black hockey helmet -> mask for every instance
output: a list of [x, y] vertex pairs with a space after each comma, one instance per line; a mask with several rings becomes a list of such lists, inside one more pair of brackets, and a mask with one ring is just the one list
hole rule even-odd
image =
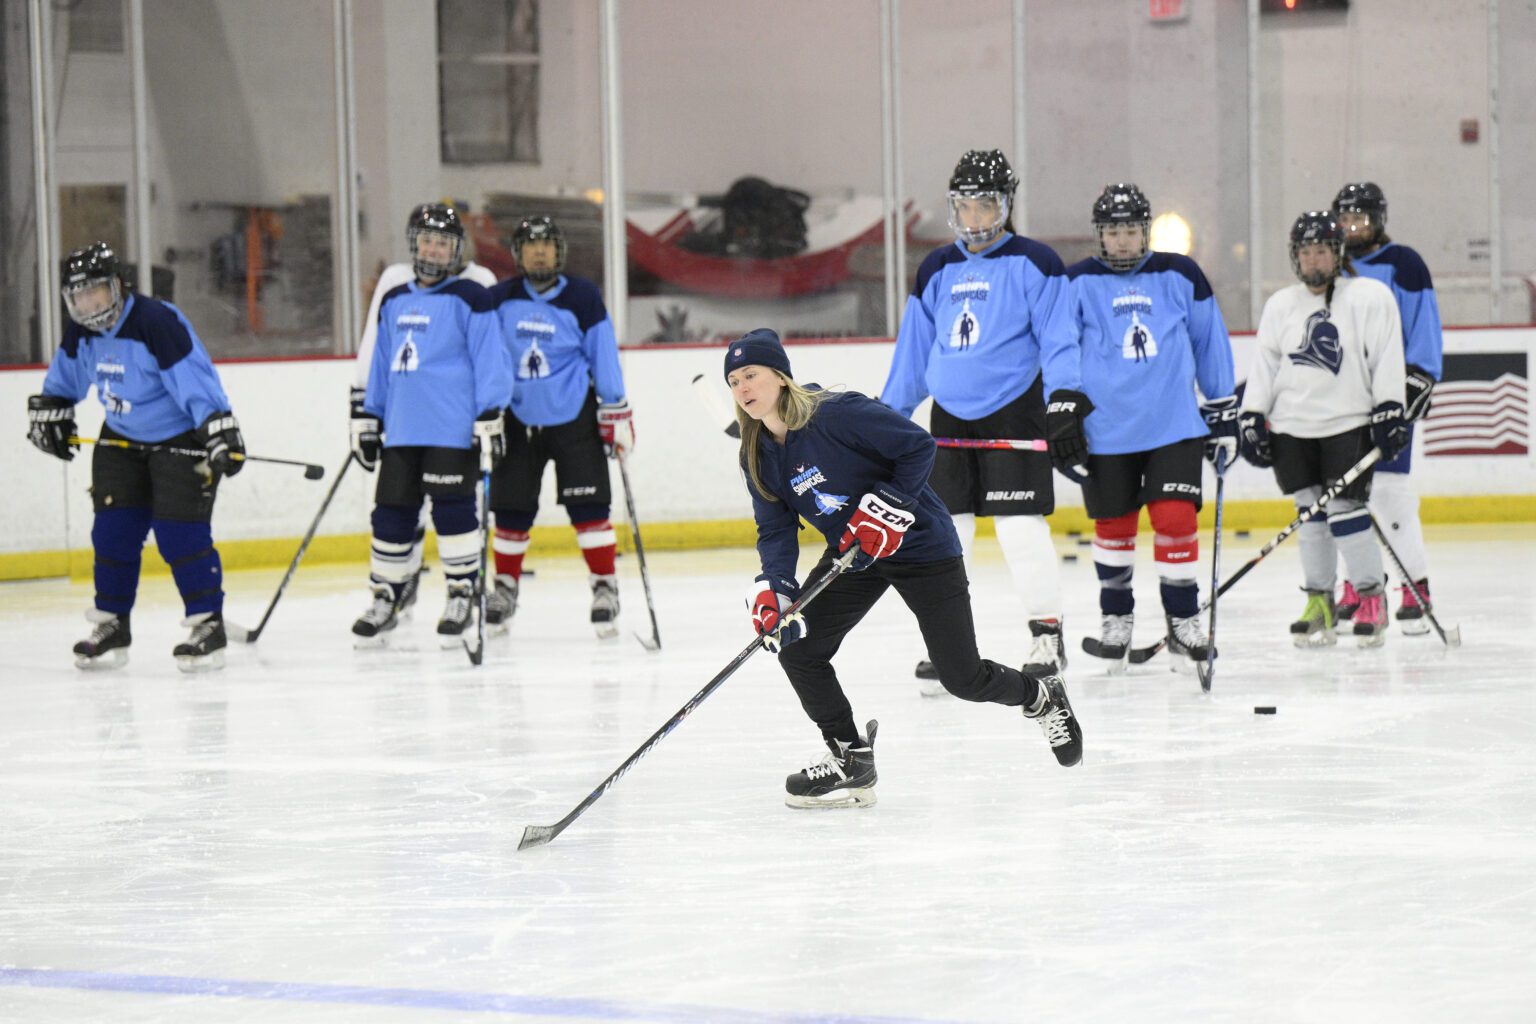
[[[123, 307], [122, 267], [118, 256], [107, 242], [98, 241], [72, 252], [63, 260], [61, 270], [61, 289], [68, 314], [77, 324], [90, 330], [102, 331], [115, 323]], [[87, 300], [87, 293], [99, 286], [108, 286], [111, 300], [103, 306], [98, 299]]]
[[[513, 251], [520, 270], [530, 281], [539, 284], [553, 279], [563, 271], [566, 262], [567, 246], [564, 233], [555, 221], [548, 215], [530, 215], [520, 222], [513, 235]], [[556, 254], [553, 268], [530, 269], [523, 260], [522, 249], [526, 244], [535, 241], [552, 241], [555, 246]]]
[[1368, 215], [1371, 229], [1369, 237], [1350, 238], [1346, 232], [1346, 241], [1353, 251], [1368, 250], [1386, 241], [1386, 232], [1388, 204], [1382, 189], [1373, 182], [1348, 183], [1340, 189], [1332, 204], [1333, 213], [1337, 216], [1345, 212], [1356, 212]]
[[[458, 272], [461, 267], [465, 236], [464, 224], [453, 207], [445, 203], [425, 203], [414, 207], [408, 219], [406, 235], [415, 273], [421, 280], [434, 281]], [[417, 239], [424, 232], [431, 232], [451, 237], [454, 241], [451, 255], [446, 263], [421, 258], [417, 249]]]
[[[1339, 274], [1344, 263], [1345, 234], [1334, 215], [1329, 211], [1307, 211], [1298, 216], [1290, 231], [1289, 255], [1292, 268], [1298, 279], [1311, 287], [1320, 287]], [[1302, 274], [1298, 255], [1301, 247], [1315, 243], [1327, 244], [1335, 253], [1335, 266], [1332, 274], [1310, 279]]]
[[[949, 210], [949, 225], [960, 239], [971, 244], [988, 244], [1010, 224], [1012, 198], [1018, 186], [1018, 180], [1001, 150], [968, 150], [961, 156], [950, 178], [948, 194]], [[981, 228], [967, 228], [960, 219], [957, 204], [960, 200], [993, 199], [997, 205], [997, 216], [994, 222]]]
[[[1150, 203], [1135, 184], [1123, 182], [1107, 185], [1093, 204], [1092, 219], [1099, 244], [1099, 258], [1112, 269], [1123, 272], [1134, 268], [1145, 256], [1149, 247], [1149, 229], [1151, 217]], [[1102, 228], [1122, 224], [1140, 226], [1142, 235], [1140, 251], [1133, 257], [1112, 257], [1104, 243]]]

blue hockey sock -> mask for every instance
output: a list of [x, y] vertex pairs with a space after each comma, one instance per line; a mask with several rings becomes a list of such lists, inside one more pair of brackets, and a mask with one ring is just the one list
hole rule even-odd
[[143, 546], [150, 530], [151, 509], [145, 507], [108, 509], [96, 513], [92, 528], [94, 559], [95, 604], [98, 610], [120, 615], [127, 615], [133, 609], [141, 568]]
[[221, 614], [224, 594], [222, 590], [222, 563], [213, 543], [210, 523], [156, 519], [153, 524], [157, 544], [162, 557], [170, 567], [188, 617], [205, 613]]

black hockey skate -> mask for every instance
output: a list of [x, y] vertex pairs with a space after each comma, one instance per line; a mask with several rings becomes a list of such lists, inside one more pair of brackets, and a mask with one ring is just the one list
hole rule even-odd
[[590, 620], [599, 639], [612, 639], [619, 635], [617, 620], [620, 608], [616, 575], [594, 575], [589, 576], [592, 593]]
[[88, 670], [110, 669], [126, 664], [131, 638], [129, 615], [125, 613], [120, 615], [96, 609], [86, 611], [87, 620], [96, 624], [90, 637], [75, 644], [73, 648], [77, 668]]
[[495, 578], [494, 590], [487, 595], [486, 604], [486, 624], [492, 627], [508, 627], [516, 609], [519, 592], [519, 580], [508, 574], [498, 574]]
[[1187, 672], [1192, 669], [1202, 674], [1209, 660], [1209, 643], [1198, 616], [1182, 617], [1166, 615], [1167, 633], [1167, 648], [1170, 655], [1170, 670]]
[[1134, 615], [1106, 615], [1101, 618], [1101, 634], [1100, 638], [1084, 637], [1082, 641], [1083, 650], [1091, 656], [1110, 663], [1104, 668], [1108, 674], [1115, 675], [1124, 673], [1128, 661], [1134, 621]]
[[420, 567], [411, 574], [401, 586], [398, 597], [395, 601], [395, 611], [398, 617], [405, 617], [412, 611], [418, 599], [421, 576], [428, 571], [425, 567]]
[[368, 610], [353, 623], [352, 630], [355, 637], [354, 646], [361, 647], [375, 646], [383, 643], [384, 634], [394, 629], [398, 623], [398, 607], [393, 586], [384, 582], [374, 582], [371, 587], [372, 602]]
[[444, 612], [437, 625], [437, 632], [442, 648], [456, 648], [471, 622], [473, 608], [476, 603], [473, 579], [450, 579], [447, 584], [447, 599]]
[[949, 692], [942, 684], [936, 667], [931, 660], [923, 659], [918, 662], [915, 668], [914, 675], [919, 681], [919, 692], [924, 697], [940, 697], [947, 696]]
[[1032, 675], [1059, 674], [1065, 671], [1067, 664], [1064, 641], [1064, 625], [1061, 619], [1031, 619], [1028, 624], [1032, 639], [1030, 654], [1022, 670]]
[[1039, 725], [1059, 764], [1064, 767], [1076, 766], [1082, 760], [1082, 736], [1080, 727], [1066, 694], [1064, 680], [1058, 675], [1048, 675], [1036, 678], [1040, 690], [1034, 706], [1025, 705], [1021, 709], [1025, 717], [1035, 721]]
[[832, 808], [873, 806], [876, 802], [874, 787], [878, 779], [872, 749], [878, 726], [877, 720], [870, 720], [866, 726], [866, 733], [855, 745], [833, 740], [827, 742], [829, 753], [820, 760], [786, 778], [786, 805], [793, 808]]
[[219, 613], [203, 613], [182, 619], [182, 626], [192, 629], [188, 640], [176, 646], [172, 651], [181, 672], [192, 673], [217, 670], [224, 666], [224, 651], [227, 646], [227, 638], [223, 619]]

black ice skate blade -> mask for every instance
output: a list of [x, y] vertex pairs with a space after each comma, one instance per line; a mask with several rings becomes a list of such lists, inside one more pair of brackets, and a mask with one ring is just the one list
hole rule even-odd
[[224, 650], [217, 650], [205, 655], [175, 655], [178, 670], [186, 674], [195, 674], [214, 671], [221, 669], [225, 666]]
[[108, 671], [126, 665], [128, 661], [128, 651], [124, 648], [117, 648], [97, 656], [75, 655], [75, 667], [83, 671], [90, 672]]

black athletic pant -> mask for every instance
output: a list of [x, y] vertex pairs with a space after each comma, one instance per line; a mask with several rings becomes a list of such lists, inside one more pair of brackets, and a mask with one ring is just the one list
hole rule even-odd
[[[963, 559], [955, 558], [935, 562], [903, 563], [881, 560], [860, 573], [844, 573], [814, 599], [803, 614], [809, 629], [806, 637], [783, 648], [778, 658], [809, 717], [819, 726], [825, 739], [855, 742], [859, 735], [851, 707], [831, 663], [846, 634], [862, 619], [888, 588], [894, 588], [916, 618], [931, 659], [946, 690], [962, 699], [1017, 707], [1035, 699], [1036, 684], [1016, 670], [979, 657]], [[825, 572], [835, 553], [828, 551], [807, 579], [812, 581]]]

